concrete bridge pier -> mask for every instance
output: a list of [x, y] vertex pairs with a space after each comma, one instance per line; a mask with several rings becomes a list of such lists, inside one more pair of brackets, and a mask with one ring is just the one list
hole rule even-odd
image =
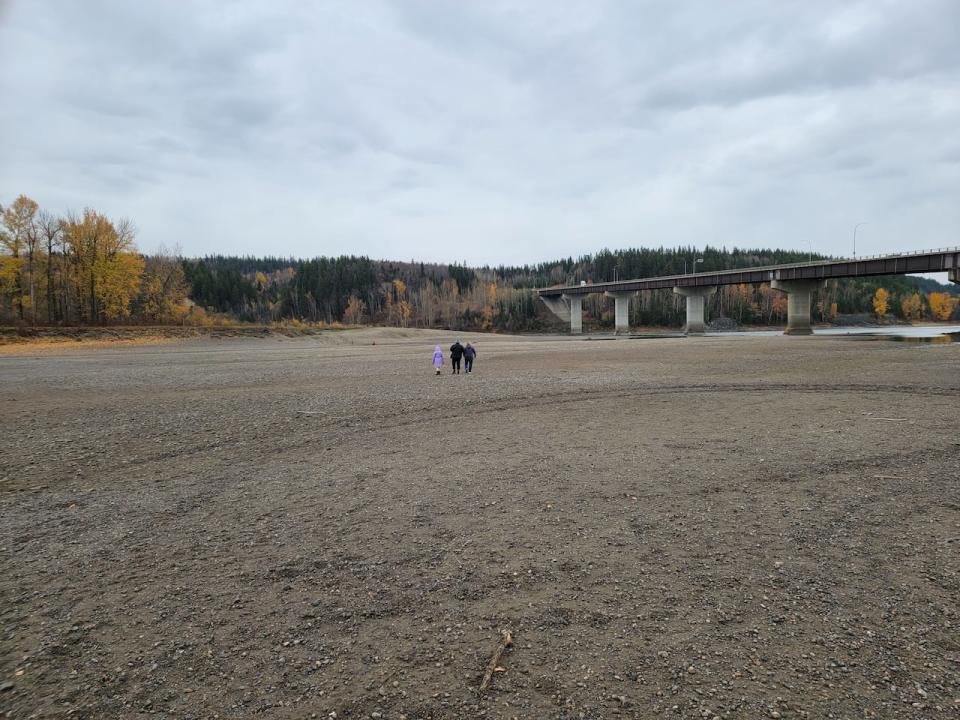
[[564, 294], [558, 297], [554, 296], [541, 296], [541, 299], [554, 314], [560, 319], [565, 322], [569, 322], [571, 334], [580, 334], [582, 331], [582, 295], [572, 295]]
[[686, 319], [685, 334], [703, 334], [705, 330], [704, 312], [706, 299], [718, 290], [716, 286], [707, 286], [703, 287], [673, 287], [673, 293], [686, 297]]
[[615, 302], [615, 334], [629, 333], [629, 306], [630, 298], [636, 293], [627, 291], [605, 291], [605, 296], [613, 298]]
[[787, 311], [788, 315], [787, 324], [784, 334], [789, 335], [813, 335], [811, 320], [811, 295], [813, 291], [822, 285], [822, 281], [790, 280], [771, 280], [771, 288], [786, 293], [788, 297], [788, 304]]
[[948, 278], [952, 283], [960, 284], [960, 268], [955, 268], [948, 271]]
[[583, 295], [565, 295], [561, 296], [569, 306], [570, 322], [570, 330], [571, 334], [578, 334], [582, 333], [582, 305]]

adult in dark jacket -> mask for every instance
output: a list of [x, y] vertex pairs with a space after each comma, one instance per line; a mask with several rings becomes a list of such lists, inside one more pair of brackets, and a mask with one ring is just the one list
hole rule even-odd
[[472, 373], [473, 362], [477, 354], [476, 349], [468, 342], [464, 350], [464, 369], [466, 373]]
[[451, 362], [453, 367], [452, 374], [460, 374], [460, 367], [461, 359], [464, 353], [464, 348], [458, 339], [450, 348], [450, 352]]

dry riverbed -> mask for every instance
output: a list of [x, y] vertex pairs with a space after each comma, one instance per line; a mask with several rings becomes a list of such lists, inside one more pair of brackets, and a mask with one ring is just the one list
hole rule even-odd
[[[173, 344], [0, 354], [0, 717], [163, 718], [634, 718], [960, 718], [960, 344], [923, 345], [828, 338], [734, 337], [600, 341], [477, 336], [479, 355], [474, 375], [433, 377], [429, 366], [432, 347], [453, 337], [432, 332], [359, 330], [314, 336], [180, 340]], [[485, 693], [476, 692], [503, 628], [514, 636]]]

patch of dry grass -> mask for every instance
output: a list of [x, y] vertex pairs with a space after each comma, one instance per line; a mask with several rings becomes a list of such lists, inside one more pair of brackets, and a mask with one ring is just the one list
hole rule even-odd
[[157, 335], [148, 335], [136, 337], [113, 338], [50, 337], [36, 338], [37, 337], [8, 338], [0, 339], [0, 356], [21, 355], [38, 353], [67, 352], [75, 350], [108, 349], [120, 347], [135, 347], [157, 345], [164, 345], [182, 342], [185, 338], [177, 337], [165, 337]]

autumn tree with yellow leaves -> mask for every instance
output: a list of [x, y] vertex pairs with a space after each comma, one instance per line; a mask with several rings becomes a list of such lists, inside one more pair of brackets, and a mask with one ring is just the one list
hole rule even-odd
[[945, 321], [950, 319], [957, 304], [957, 299], [946, 292], [931, 292], [928, 296], [928, 302], [932, 316], [937, 320]]
[[920, 293], [916, 292], [901, 299], [901, 312], [905, 320], [918, 320], [922, 318], [923, 312], [923, 302]]
[[391, 324], [402, 327], [406, 327], [409, 323], [412, 313], [412, 307], [407, 294], [407, 284], [403, 281], [399, 279], [394, 279], [388, 286], [386, 304]]
[[886, 315], [888, 309], [889, 299], [889, 293], [882, 287], [876, 290], [872, 303], [874, 312], [879, 319]]
[[398, 301], [396, 306], [401, 327], [405, 327], [409, 324], [412, 314], [412, 307], [407, 296], [407, 285], [397, 278], [394, 282], [397, 291]]
[[64, 231], [73, 265], [74, 282], [77, 290], [75, 300], [80, 319], [88, 323], [99, 323], [129, 318], [132, 299], [139, 291], [145, 264], [143, 258], [137, 253], [134, 244], [135, 229], [130, 221], [122, 220], [115, 224], [105, 216], [88, 208], [81, 216], [69, 216], [65, 224]]
[[[35, 314], [35, 293], [31, 292], [35, 285], [33, 281], [37, 236], [34, 220], [39, 207], [36, 202], [21, 194], [8, 208], [0, 207], [0, 218], [2, 225], [0, 232], [0, 243], [5, 251], [0, 266], [0, 287], [16, 307], [18, 317], [22, 322], [25, 318], [25, 304], [31, 315]], [[31, 291], [30, 297], [25, 297], [25, 278], [29, 279]]]

